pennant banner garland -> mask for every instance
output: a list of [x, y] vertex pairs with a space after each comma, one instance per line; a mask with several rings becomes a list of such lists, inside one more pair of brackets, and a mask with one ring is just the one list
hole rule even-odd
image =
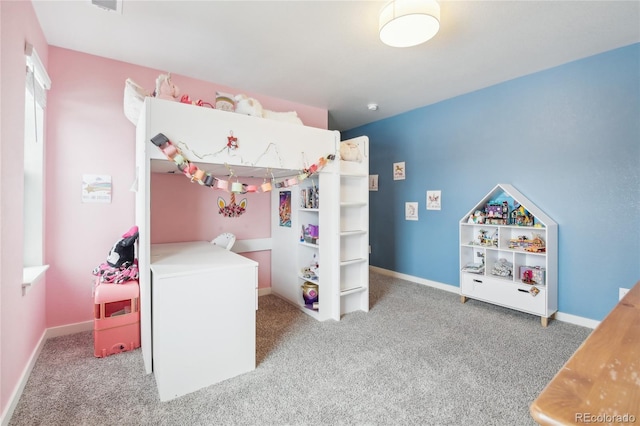
[[[317, 163], [313, 164], [307, 168], [302, 169], [301, 173], [296, 176], [277, 181], [272, 177], [271, 182], [264, 181], [260, 186], [256, 185], [243, 184], [237, 180], [233, 182], [216, 178], [209, 173], [199, 168], [188, 160], [180, 149], [174, 145], [164, 134], [160, 133], [151, 138], [151, 142], [159, 148], [169, 160], [173, 161], [182, 173], [193, 182], [215, 189], [219, 189], [231, 193], [231, 201], [229, 205], [225, 204], [221, 197], [218, 198], [219, 213], [227, 217], [237, 217], [245, 212], [247, 203], [245, 198], [240, 204], [235, 204], [235, 194], [243, 194], [249, 192], [268, 192], [272, 190], [272, 183], [277, 188], [294, 186], [305, 179], [320, 171], [330, 161], [335, 160], [335, 155], [331, 154], [320, 158]], [[235, 150], [239, 148], [238, 139], [231, 133], [227, 138], [226, 149]], [[233, 178], [233, 170], [227, 166], [231, 172], [229, 178]]]

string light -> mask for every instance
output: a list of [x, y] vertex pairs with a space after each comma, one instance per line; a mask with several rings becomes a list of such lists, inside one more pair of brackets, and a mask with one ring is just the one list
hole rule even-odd
[[[151, 142], [159, 148], [169, 160], [174, 162], [180, 171], [192, 182], [196, 182], [201, 185], [234, 193], [258, 192], [258, 186], [241, 183], [231, 167], [227, 163], [223, 164], [229, 171], [229, 180], [222, 180], [199, 168], [188, 160], [182, 150], [171, 142], [164, 134], [160, 133], [152, 138]], [[267, 168], [264, 180], [260, 187], [263, 192], [270, 192], [274, 186], [278, 188], [295, 186], [307, 178], [318, 172], [327, 165], [329, 161], [335, 160], [335, 154], [330, 154], [324, 157], [319, 158], [317, 163], [312, 164], [294, 175], [283, 177], [281, 181], [276, 181], [271, 168]], [[202, 159], [208, 156], [215, 156], [225, 150], [235, 150], [238, 146], [237, 137], [236, 139], [231, 131], [227, 142], [235, 147], [226, 146], [216, 153], [210, 154], [198, 155], [183, 142], [178, 142], [178, 145], [183, 146], [197, 157]], [[281, 160], [276, 146], [272, 142], [258, 158], [258, 162], [273, 146], [279, 159]], [[271, 173], [271, 181], [267, 183], [267, 177]], [[303, 164], [307, 166], [303, 151]], [[234, 176], [236, 176], [235, 182], [232, 182]]]

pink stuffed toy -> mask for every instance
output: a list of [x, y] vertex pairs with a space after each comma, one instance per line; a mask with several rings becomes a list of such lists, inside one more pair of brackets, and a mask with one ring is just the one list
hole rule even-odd
[[156, 80], [156, 89], [153, 95], [157, 98], [175, 101], [179, 101], [180, 92], [178, 87], [171, 81], [171, 77], [170, 73], [168, 74], [160, 74]]

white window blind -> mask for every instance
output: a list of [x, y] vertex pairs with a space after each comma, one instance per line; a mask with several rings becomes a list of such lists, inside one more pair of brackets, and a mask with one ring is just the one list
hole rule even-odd
[[26, 42], [25, 51], [27, 69], [26, 86], [27, 90], [31, 93], [35, 100], [42, 108], [46, 108], [46, 91], [50, 89], [51, 85], [51, 81], [46, 70], [39, 57], [34, 47], [30, 44]]
[[32, 45], [27, 43], [25, 47], [26, 71], [25, 96], [24, 168], [23, 231], [24, 250], [23, 257], [23, 292], [39, 280], [48, 267], [44, 262], [44, 136], [44, 112], [46, 104], [46, 94], [51, 85], [51, 81], [42, 62]]

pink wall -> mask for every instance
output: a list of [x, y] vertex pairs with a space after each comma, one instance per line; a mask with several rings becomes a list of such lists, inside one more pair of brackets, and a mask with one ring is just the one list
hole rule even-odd
[[[128, 190], [134, 179], [135, 128], [122, 114], [123, 85], [128, 67], [124, 64], [106, 59], [54, 47], [50, 47], [49, 72], [53, 82], [47, 107], [48, 117], [46, 172], [48, 185], [46, 199], [48, 212], [46, 220], [47, 237], [45, 246], [46, 260], [50, 264], [47, 297], [47, 327], [58, 326], [91, 320], [92, 296], [92, 269], [106, 259], [107, 252], [116, 240], [133, 225], [135, 194]], [[81, 203], [82, 174], [110, 175], [112, 179], [112, 202], [108, 204]]]
[[[226, 202], [230, 203], [230, 194], [221, 190], [217, 190], [194, 183], [181, 174], [166, 174], [152, 173], [151, 182], [151, 243], [157, 243], [202, 240], [210, 240], [219, 234], [225, 232], [233, 232], [238, 239], [267, 238], [271, 237], [270, 224], [270, 193], [249, 193], [236, 195], [236, 203], [247, 198], [247, 208], [244, 214], [235, 218], [224, 217], [218, 213], [217, 199], [220, 195]], [[241, 183], [252, 184], [260, 184], [263, 180], [257, 179], [243, 178]]]
[[[47, 202], [47, 219], [46, 258], [50, 265], [46, 307], [47, 327], [71, 324], [91, 320], [92, 268], [105, 261], [108, 251], [116, 240], [134, 224], [134, 193], [129, 190], [134, 178], [135, 162], [135, 127], [124, 117], [123, 106], [124, 81], [129, 77], [144, 87], [153, 88], [155, 79], [162, 71], [147, 68], [51, 46], [49, 50], [49, 72], [53, 81], [48, 108]], [[180, 233], [198, 239], [208, 239], [221, 230], [234, 229], [240, 238], [262, 238], [268, 236], [268, 218], [261, 227], [249, 226], [254, 223], [248, 218], [229, 219], [213, 214], [209, 208], [191, 212], [194, 216], [178, 225], [185, 229]], [[82, 174], [103, 174], [112, 176], [112, 202], [108, 204], [83, 204], [80, 199]], [[327, 129], [327, 111], [295, 104], [246, 92], [250, 96], [257, 97], [266, 108], [280, 111], [296, 110], [305, 124], [314, 123]], [[193, 99], [212, 100], [216, 90], [242, 94], [242, 91], [173, 74], [173, 81]], [[197, 198], [190, 199], [189, 203], [212, 203], [210, 193], [198, 186], [192, 185], [184, 179], [171, 184], [182, 185], [179, 191], [193, 191]], [[158, 242], [181, 237], [158, 236]], [[261, 271], [263, 286], [270, 282], [265, 279], [265, 271]], [[259, 205], [261, 195], [254, 194], [257, 199], [250, 201]], [[171, 197], [185, 196], [172, 191]], [[177, 176], [163, 176], [159, 179], [171, 179]], [[251, 214], [259, 214], [257, 209], [250, 209]], [[160, 221], [163, 217], [164, 206], [160, 211]], [[236, 219], [232, 229], [228, 225]], [[188, 230], [193, 223], [195, 230]]]
[[25, 67], [24, 47], [26, 41], [34, 45], [43, 62], [47, 64], [48, 48], [30, 1], [0, 1], [0, 84], [1, 90], [0, 133], [0, 411], [4, 419], [11, 399], [33, 353], [45, 330], [45, 282], [41, 281], [25, 295], [22, 294], [23, 244], [23, 162]]
[[[224, 232], [231, 232], [239, 239], [269, 238], [271, 234], [270, 227], [270, 193], [250, 193], [236, 195], [236, 203], [247, 198], [247, 207], [244, 214], [235, 218], [222, 217], [218, 212], [217, 199], [221, 197], [230, 204], [230, 194], [194, 183], [181, 174], [162, 174], [154, 173], [151, 177], [151, 243], [178, 242], [200, 240], [211, 240], [216, 236]], [[243, 255], [259, 262], [259, 288], [266, 288], [271, 286], [271, 262], [270, 251], [244, 253]], [[245, 178], [240, 181], [246, 184], [261, 184], [262, 180]]]
[[[2, 89], [0, 168], [0, 329], [0, 408], [5, 415], [29, 360], [47, 328], [87, 322], [92, 319], [92, 269], [104, 261], [111, 246], [134, 222], [134, 193], [129, 190], [134, 178], [135, 128], [125, 117], [123, 111], [124, 82], [128, 77], [149, 89], [153, 88], [156, 76], [167, 71], [147, 68], [47, 45], [30, 0], [0, 1], [1, 57], [0, 81]], [[22, 296], [22, 231], [24, 108], [25, 63], [24, 54], [25, 39], [33, 44], [47, 67], [52, 83], [46, 113], [46, 180], [45, 261], [51, 266], [44, 281]], [[269, 236], [262, 224], [257, 227], [251, 225], [269, 221], [259, 212], [266, 202], [257, 194], [253, 194], [246, 217], [226, 222], [208, 209], [198, 210], [194, 222], [201, 226], [195, 231], [189, 229], [189, 223], [181, 223], [184, 234], [207, 240], [219, 231], [230, 230], [242, 238], [261, 238]], [[174, 82], [193, 99], [212, 101], [216, 90], [232, 93], [244, 93], [260, 100], [264, 107], [277, 111], [295, 110], [306, 125], [328, 128], [327, 111], [185, 77], [173, 75]], [[112, 176], [112, 202], [108, 204], [82, 204], [81, 199], [82, 174], [103, 174]], [[246, 254], [264, 264], [271, 264], [269, 251]], [[201, 191], [194, 203], [211, 203], [211, 195]], [[269, 278], [264, 269], [260, 271], [261, 286], [269, 285]], [[185, 188], [184, 192], [203, 188]]]

